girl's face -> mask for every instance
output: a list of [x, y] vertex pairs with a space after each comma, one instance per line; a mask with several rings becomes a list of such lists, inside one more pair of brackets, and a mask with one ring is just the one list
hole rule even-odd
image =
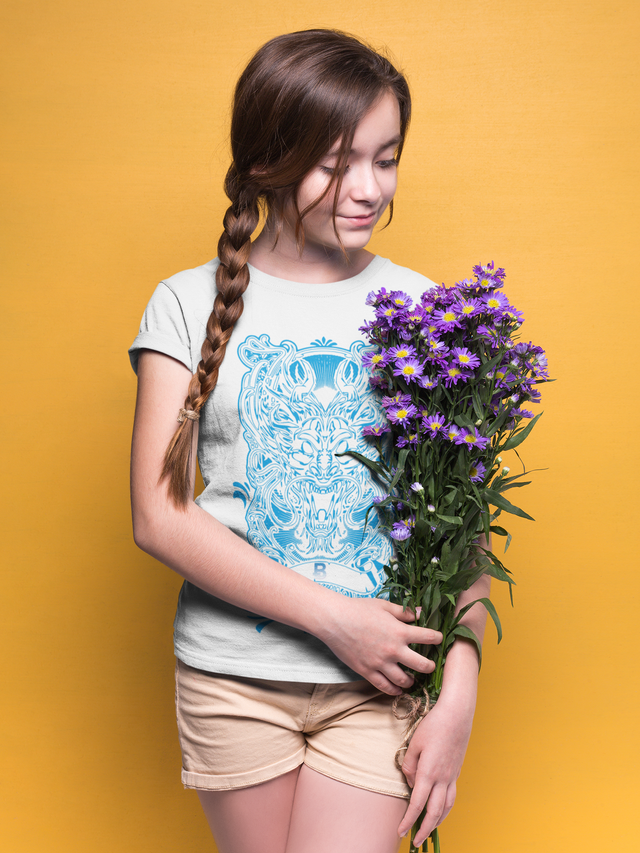
[[[385, 94], [357, 125], [336, 208], [336, 228], [345, 250], [350, 253], [363, 249], [370, 240], [374, 228], [394, 196], [397, 185], [397, 167], [395, 155], [400, 139], [400, 113], [396, 97], [390, 92]], [[303, 218], [305, 241], [303, 255], [319, 251], [325, 254], [342, 250], [334, 229], [333, 216], [333, 195], [332, 191]], [[321, 195], [330, 181], [337, 161], [338, 145], [336, 145], [304, 179], [298, 191], [298, 206], [301, 211]], [[291, 225], [285, 221], [284, 230], [288, 231]]]

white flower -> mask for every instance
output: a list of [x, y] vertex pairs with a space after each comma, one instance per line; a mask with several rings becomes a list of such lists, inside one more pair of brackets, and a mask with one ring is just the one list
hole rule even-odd
[[500, 456], [498, 456], [496, 461], [499, 463], [503, 462], [502, 461], [502, 457]]
[[503, 475], [507, 475], [510, 471], [510, 469], [508, 466], [504, 466], [502, 469], [502, 473]]

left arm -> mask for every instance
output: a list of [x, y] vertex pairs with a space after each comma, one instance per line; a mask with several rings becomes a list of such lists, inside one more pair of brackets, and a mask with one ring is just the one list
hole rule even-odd
[[[413, 789], [409, 805], [398, 829], [400, 835], [406, 834], [417, 819], [428, 800], [428, 806], [425, 818], [415, 837], [415, 845], [419, 846], [444, 819], [454, 804], [456, 793], [456, 781], [460, 773], [471, 731], [477, 693], [478, 657], [474, 644], [459, 637], [449, 650], [444, 666], [442, 691], [435, 706], [421, 722], [413, 735], [405, 756], [402, 768], [409, 784]], [[460, 594], [457, 606], [458, 610], [474, 600], [489, 596], [491, 579], [488, 575], [483, 575], [467, 590]], [[467, 625], [482, 642], [487, 613], [483, 605], [479, 604], [469, 609], [460, 622]]]

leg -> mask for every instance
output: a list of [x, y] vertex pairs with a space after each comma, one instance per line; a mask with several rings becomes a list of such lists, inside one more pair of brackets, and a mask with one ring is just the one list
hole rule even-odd
[[214, 837], [219, 853], [254, 853], [258, 850], [262, 853], [285, 853], [297, 778], [300, 770], [299, 766], [290, 772], [261, 784], [246, 788], [226, 791], [212, 791], [198, 790], [198, 795]]
[[369, 791], [327, 777], [303, 765], [298, 777], [286, 853], [338, 853], [345, 850], [354, 853], [396, 853], [401, 842], [396, 831], [407, 806], [407, 801], [401, 798]]

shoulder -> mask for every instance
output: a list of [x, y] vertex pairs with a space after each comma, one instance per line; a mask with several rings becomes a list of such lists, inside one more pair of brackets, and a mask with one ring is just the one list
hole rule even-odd
[[181, 271], [169, 277], [162, 280], [161, 284], [174, 294], [180, 304], [195, 309], [208, 304], [210, 312], [215, 294], [215, 275], [218, 264], [217, 258], [202, 265]]
[[435, 282], [424, 275], [409, 268], [396, 264], [388, 259], [380, 259], [385, 262], [380, 267], [376, 277], [375, 286], [383, 286], [388, 289], [401, 290], [405, 292], [415, 300], [421, 296], [425, 291], [436, 286]]

